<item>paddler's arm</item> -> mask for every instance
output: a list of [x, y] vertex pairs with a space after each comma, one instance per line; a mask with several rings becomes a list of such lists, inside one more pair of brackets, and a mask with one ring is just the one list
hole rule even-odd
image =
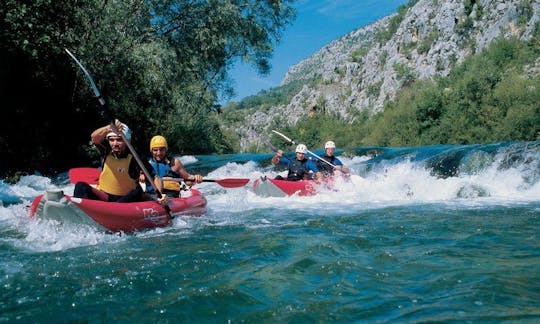
[[[107, 124], [107, 125], [99, 128], [94, 131], [91, 135], [91, 140], [98, 150], [103, 154], [107, 152], [107, 145], [105, 144], [106, 136], [111, 132], [115, 132], [115, 131], [111, 125], [112, 124]], [[115, 122], [117, 129], [122, 129], [123, 125], [120, 121], [116, 119]]]
[[309, 171], [312, 171], [314, 174], [314, 179], [318, 182], [322, 180], [323, 179], [323, 175], [322, 174], [318, 169], [316, 163], [314, 162], [311, 159], [306, 162], [306, 165]]
[[103, 154], [107, 151], [107, 148], [104, 141], [107, 134], [112, 131], [111, 128], [110, 124], [105, 126], [104, 126], [95, 130], [91, 135], [91, 140], [92, 142], [99, 151]]
[[187, 180], [192, 179], [193, 179], [195, 183], [201, 183], [202, 181], [202, 176], [199, 174], [192, 175], [188, 173], [180, 159], [172, 157], [172, 161], [171, 166], [172, 171], [176, 172], [185, 181], [190, 182], [192, 182]]
[[350, 170], [349, 169], [349, 168], [344, 165], [343, 164], [340, 160], [336, 158], [334, 161], [334, 170], [336, 170], [340, 171], [345, 174], [348, 174]]
[[276, 153], [272, 158], [272, 160], [271, 160], [273, 164], [278, 164], [283, 156], [283, 151], [280, 149], [278, 149]]

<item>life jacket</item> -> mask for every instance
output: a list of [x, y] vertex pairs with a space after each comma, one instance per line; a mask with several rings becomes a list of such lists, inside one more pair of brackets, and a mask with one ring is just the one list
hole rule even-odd
[[120, 196], [123, 196], [127, 194], [132, 190], [136, 188], [136, 180], [130, 177], [129, 172], [129, 168], [132, 157], [130, 153], [126, 157], [118, 158], [113, 155], [112, 152], [108, 152], [104, 161], [102, 171], [99, 177], [99, 183], [97, 188], [109, 194]]
[[287, 178], [288, 181], [296, 181], [303, 180], [304, 176], [308, 174], [308, 170], [306, 168], [306, 164], [308, 160], [307, 158], [302, 159], [304, 160], [299, 161], [299, 160], [295, 158], [295, 159], [291, 160], [289, 167]]
[[[160, 178], [167, 177], [178, 178], [181, 176], [172, 170], [170, 159], [166, 158], [162, 161], [158, 162], [153, 158], [149, 158], [149, 162], [155, 170], [156, 174], [160, 176]], [[176, 181], [164, 180], [163, 183], [163, 190], [169, 190], [173, 192], [179, 192], [181, 188], [180, 183]]]
[[[334, 174], [334, 168], [333, 166], [318, 159], [317, 162], [317, 166], [318, 170], [322, 173], [325, 178]], [[337, 157], [333, 156], [323, 155], [321, 158], [333, 164]]]

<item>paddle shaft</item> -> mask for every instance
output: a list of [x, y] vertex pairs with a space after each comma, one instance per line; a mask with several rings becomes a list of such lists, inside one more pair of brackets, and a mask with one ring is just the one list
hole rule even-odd
[[[319, 156], [311, 151], [306, 149], [308, 153], [309, 153], [318, 159], [324, 162], [333, 167], [337, 166]], [[296, 145], [295, 141], [294, 141], [288, 137], [281, 133], [275, 130], [272, 130], [272, 133], [273, 132], [280, 136], [290, 143], [291, 143], [294, 145]]]
[[[122, 131], [120, 131], [118, 132], [126, 144], [133, 157], [136, 161], [140, 168], [143, 172], [145, 176], [154, 186], [155, 191], [159, 194], [160, 198], [164, 194], [157, 188], [154, 180], [142, 161], [134, 149], [129, 140], [124, 134]], [[114, 121], [110, 124], [114, 125]], [[156, 177], [160, 177], [157, 174]]]
[[[226, 178], [224, 179], [202, 179], [202, 182], [209, 182], [216, 183], [223, 187], [228, 188], [237, 188], [245, 186], [250, 180], [249, 178]], [[196, 181], [193, 179], [187, 179], [168, 177], [164, 177], [163, 180], [168, 181], [174, 181], [178, 182], [187, 181]]]
[[[160, 198], [163, 197], [163, 193], [159, 190], [149, 172], [144, 165], [142, 161], [139, 156], [134, 149], [129, 140], [121, 130], [117, 132], [126, 144], [127, 148], [135, 159], [139, 167], [143, 172], [147, 180], [151, 182], [154, 186], [155, 190], [158, 194]], [[110, 115], [110, 112], [104, 99], [101, 94], [92, 77], [88, 71], [78, 59], [67, 49], [65, 49], [70, 56], [77, 64], [83, 71], [89, 81], [95, 95], [107, 115]], [[115, 122], [115, 118], [111, 118], [111, 128], [116, 130]], [[165, 205], [165, 209], [171, 218], [173, 217], [170, 211], [169, 206]]]
[[[186, 181], [195, 181], [195, 179], [189, 179], [177, 178], [167, 177], [163, 177], [162, 180], [167, 181], [181, 182]], [[211, 179], [202, 179], [202, 182], [217, 182], [221, 180]]]
[[267, 139], [263, 137], [261, 137], [262, 142], [275, 152], [279, 151], [278, 150], [278, 148], [274, 145]]

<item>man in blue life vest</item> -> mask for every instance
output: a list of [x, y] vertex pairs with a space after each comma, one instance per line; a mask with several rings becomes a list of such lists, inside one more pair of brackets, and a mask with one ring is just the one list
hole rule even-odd
[[[318, 156], [321, 158], [317, 160], [317, 166], [325, 178], [330, 177], [334, 175], [334, 171], [341, 171], [345, 175], [349, 173], [349, 168], [343, 165], [343, 163], [334, 155], [334, 151], [336, 147], [335, 143], [332, 141], [327, 141], [325, 144], [325, 154]], [[324, 161], [320, 160], [324, 158]]]
[[[202, 183], [202, 177], [200, 174], [190, 175], [185, 169], [179, 158], [167, 156], [168, 146], [166, 139], [160, 135], [155, 135], [150, 142], [150, 151], [152, 155], [149, 159], [149, 163], [152, 165], [154, 172], [162, 178], [163, 182], [162, 187], [163, 187], [162, 192], [173, 197], [179, 197], [181, 187], [179, 181], [183, 180], [185, 182], [190, 186], [194, 183]], [[174, 178], [174, 180], [167, 180], [166, 177]]]
[[[138, 181], [144, 181], [144, 175], [135, 158], [130, 154], [124, 139], [130, 140], [131, 136], [131, 131], [126, 125], [115, 119], [114, 126], [110, 124], [95, 130], [91, 135], [91, 140], [101, 154], [102, 162], [102, 169], [97, 187], [94, 187], [85, 182], [77, 182], [74, 189], [74, 197], [106, 201], [109, 202], [128, 202], [141, 201], [145, 200], [144, 192]], [[146, 162], [145, 167], [155, 177], [151, 165]], [[166, 204], [166, 196], [158, 202]], [[118, 133], [123, 132], [124, 138]]]
[[[283, 155], [283, 151], [281, 149], [277, 151], [276, 155], [272, 158], [272, 163], [277, 164], [282, 164], [288, 168], [288, 174], [286, 180], [291, 181], [295, 181], [311, 179], [319, 180], [322, 179], [322, 175], [319, 171], [315, 163], [306, 157], [307, 149], [306, 145], [300, 143], [295, 150], [296, 157], [292, 160], [284, 156]], [[279, 174], [276, 179], [280, 180], [284, 180]]]

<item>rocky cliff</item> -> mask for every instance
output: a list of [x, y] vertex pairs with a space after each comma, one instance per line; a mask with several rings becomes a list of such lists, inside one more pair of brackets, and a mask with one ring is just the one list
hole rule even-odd
[[291, 67], [282, 82], [282, 86], [300, 80], [305, 83], [289, 103], [262, 109], [254, 106], [237, 125], [224, 125], [235, 129], [241, 140], [241, 146], [243, 150], [259, 142], [258, 133], [268, 133], [272, 122], [278, 121], [293, 124], [314, 110], [321, 109], [328, 113], [337, 113], [346, 120], [352, 121], [362, 111], [376, 112], [382, 110], [386, 101], [393, 99], [400, 88], [413, 81], [431, 79], [437, 76], [445, 76], [468, 56], [479, 53], [494, 40], [501, 37], [531, 38], [535, 24], [539, 19], [540, 1], [526, 0], [419, 0], [412, 7], [404, 8], [397, 13], [354, 31], [330, 43], [306, 59]]

